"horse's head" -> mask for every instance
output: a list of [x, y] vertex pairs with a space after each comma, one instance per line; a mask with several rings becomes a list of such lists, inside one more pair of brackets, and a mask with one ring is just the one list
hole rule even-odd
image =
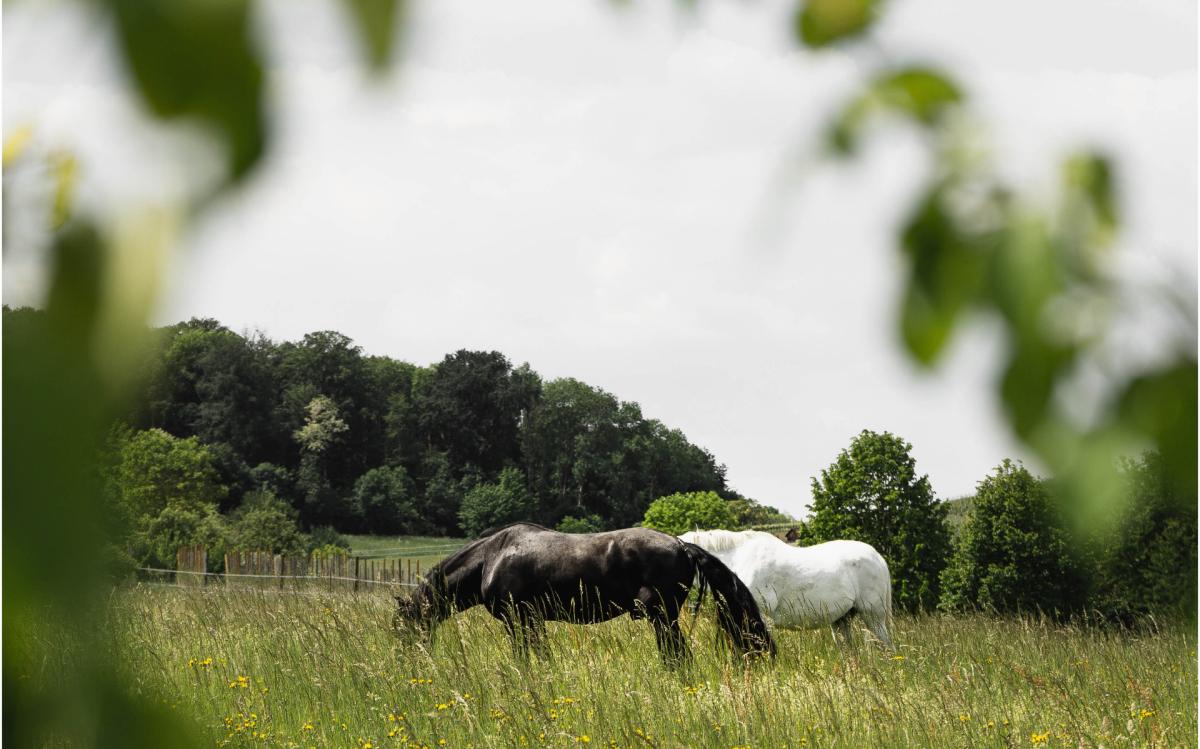
[[397, 609], [393, 616], [393, 627], [402, 638], [413, 640], [428, 638], [436, 624], [451, 615], [448, 598], [426, 579], [408, 596], [396, 595], [395, 599], [397, 603]]

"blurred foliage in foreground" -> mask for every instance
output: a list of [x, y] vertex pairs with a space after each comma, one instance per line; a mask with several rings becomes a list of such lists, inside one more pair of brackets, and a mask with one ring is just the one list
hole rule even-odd
[[[79, 4], [112, 22], [117, 55], [125, 64], [130, 88], [156, 118], [207, 129], [223, 152], [223, 176], [185, 206], [134, 206], [123, 216], [69, 215], [74, 161], [52, 160], [58, 183], [50, 222], [55, 231], [49, 251], [50, 281], [41, 321], [4, 330], [4, 368], [3, 720], [4, 743], [12, 746], [194, 746], [197, 734], [154, 693], [138, 692], [107, 659], [103, 605], [107, 589], [103, 548], [112, 518], [104, 510], [98, 454], [113, 421], [123, 411], [158, 283], [157, 269], [181, 217], [192, 219], [254, 171], [271, 140], [263, 67], [264, 53], [251, 0], [102, 0]], [[402, 19], [403, 4], [395, 0], [343, 0], [354, 29], [361, 34], [366, 59], [375, 71], [385, 68]], [[6, 138], [4, 153], [5, 176], [28, 152], [29, 135], [18, 132]], [[37, 672], [50, 656], [67, 665], [60, 679], [36, 679]], [[44, 636], [52, 622], [58, 635], [52, 647]]]
[[[999, 319], [1006, 348], [996, 393], [1015, 435], [1042, 459], [1060, 486], [1059, 495], [1076, 530], [1086, 532], [1113, 525], [1120, 512], [1121, 493], [1117, 473], [1121, 458], [1150, 447], [1160, 453], [1175, 496], [1183, 507], [1195, 507], [1197, 468], [1196, 288], [1157, 288], [1148, 293], [1175, 301], [1180, 331], [1175, 340], [1162, 340], [1163, 355], [1154, 363], [1121, 361], [1112, 334], [1137, 290], [1117, 276], [1112, 252], [1121, 217], [1116, 167], [1105, 155], [1085, 150], [1067, 157], [1061, 165], [1059, 194], [1050, 200], [1023, 195], [1004, 181], [984, 153], [965, 89], [949, 72], [923, 64], [885, 63], [875, 69], [828, 124], [825, 151], [847, 159], [862, 152], [874, 129], [883, 119], [910, 123], [925, 134], [933, 167], [928, 182], [920, 189], [897, 239], [908, 269], [897, 320], [904, 347], [918, 364], [934, 365], [956, 331], [972, 313]], [[852, 49], [875, 24], [884, 4], [874, 0], [805, 0], [798, 11], [796, 31], [801, 43], [815, 50], [834, 45]], [[1104, 382], [1099, 397], [1084, 400], [1088, 379]]]
[[[11, 746], [37, 746], [48, 740], [80, 746], [186, 746], [194, 735], [150, 694], [123, 683], [102, 654], [103, 516], [96, 456], [109, 424], [123, 406], [133, 354], [156, 288], [155, 260], [170, 243], [176, 215], [191, 219], [253, 173], [271, 143], [262, 42], [256, 35], [252, 0], [99, 0], [85, 5], [111, 23], [132, 90], [156, 118], [206, 128], [223, 149], [224, 174], [190, 205], [130, 212], [131, 218], [56, 214], [46, 325], [4, 337], [4, 423], [4, 738]], [[1073, 418], [1066, 403], [1080, 370], [1101, 357], [1120, 291], [1106, 261], [1119, 220], [1113, 165], [1101, 155], [1082, 152], [1064, 163], [1061, 193], [1053, 209], [1020, 197], [965, 146], [961, 127], [967, 96], [949, 75], [920, 65], [882, 68], [834, 121], [828, 142], [836, 154], [857, 153], [872, 124], [883, 115], [910, 120], [930, 135], [935, 173], [916, 202], [900, 240], [910, 270], [900, 319], [904, 343], [917, 361], [933, 364], [968, 310], [989, 311], [1002, 321], [1008, 352], [998, 393], [1016, 434], [1041, 457], [1064, 486], [1078, 520], [1101, 520], [1115, 515], [1117, 457], [1147, 445], [1161, 452], [1174, 498], [1194, 506], [1196, 485], [1196, 363], [1193, 330], [1160, 364], [1110, 378], [1107, 396], [1087, 419]], [[794, 26], [801, 43], [816, 49], [853, 42], [869, 32], [882, 6], [877, 0], [805, 0], [797, 9]], [[399, 0], [342, 0], [372, 70], [385, 69], [405, 13]], [[74, 653], [61, 677], [31, 688], [31, 676], [51, 646], [39, 636], [49, 621], [73, 631], [56, 641], [55, 654]], [[1188, 290], [1182, 306], [1194, 308], [1195, 290]]]

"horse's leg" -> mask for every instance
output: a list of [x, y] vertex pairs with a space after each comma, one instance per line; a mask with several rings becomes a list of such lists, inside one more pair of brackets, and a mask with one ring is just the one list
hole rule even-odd
[[669, 667], [673, 668], [691, 660], [691, 654], [677, 619], [668, 621], [666, 617], [654, 616], [651, 621], [655, 631], [657, 645], [664, 663]]
[[494, 617], [503, 623], [510, 640], [514, 655], [519, 660], [527, 660], [529, 651], [529, 631], [524, 617], [519, 606], [510, 600], [496, 605], [489, 605], [489, 609]]
[[528, 655], [527, 640], [527, 635], [524, 625], [514, 616], [507, 612], [504, 615], [499, 617], [504, 624], [510, 639], [511, 646], [515, 657], [519, 660], [527, 660]]
[[835, 640], [839, 645], [846, 646], [853, 646], [852, 628], [850, 621], [855, 612], [854, 609], [850, 609], [839, 618], [832, 623]]
[[890, 649], [892, 645], [891, 638], [888, 629], [888, 625], [886, 612], [880, 608], [877, 609], [873, 608], [860, 612], [863, 618], [865, 623], [868, 628], [883, 647]]
[[654, 627], [660, 655], [668, 666], [673, 668], [690, 660], [691, 654], [679, 624], [679, 615], [686, 596], [686, 591], [676, 600], [670, 599], [666, 600], [660, 599], [649, 604], [646, 608], [646, 613]]
[[522, 622], [522, 627], [527, 636], [527, 642], [530, 650], [543, 659], [547, 658], [549, 653], [546, 641], [546, 631], [545, 618], [543, 613], [532, 608], [527, 609]]

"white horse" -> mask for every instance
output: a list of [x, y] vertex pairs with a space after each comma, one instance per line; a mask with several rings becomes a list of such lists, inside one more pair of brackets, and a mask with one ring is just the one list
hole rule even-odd
[[858, 541], [838, 540], [805, 547], [794, 547], [770, 534], [756, 531], [707, 530], [684, 533], [680, 539], [697, 545], [721, 559], [750, 589], [763, 612], [775, 626], [786, 628], [811, 628], [832, 625], [848, 642], [850, 635], [849, 617], [856, 613], [884, 646], [892, 644], [888, 630], [891, 613], [891, 580], [887, 563], [872, 546]]

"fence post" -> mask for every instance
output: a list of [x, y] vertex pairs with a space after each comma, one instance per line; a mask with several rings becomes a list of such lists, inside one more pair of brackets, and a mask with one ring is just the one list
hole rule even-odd
[[357, 593], [359, 589], [360, 567], [361, 558], [355, 555], [354, 560], [354, 580], [352, 590]]
[[205, 582], [206, 562], [206, 550], [204, 546], [196, 544], [179, 547], [177, 550], [175, 583], [181, 586], [203, 586]]

